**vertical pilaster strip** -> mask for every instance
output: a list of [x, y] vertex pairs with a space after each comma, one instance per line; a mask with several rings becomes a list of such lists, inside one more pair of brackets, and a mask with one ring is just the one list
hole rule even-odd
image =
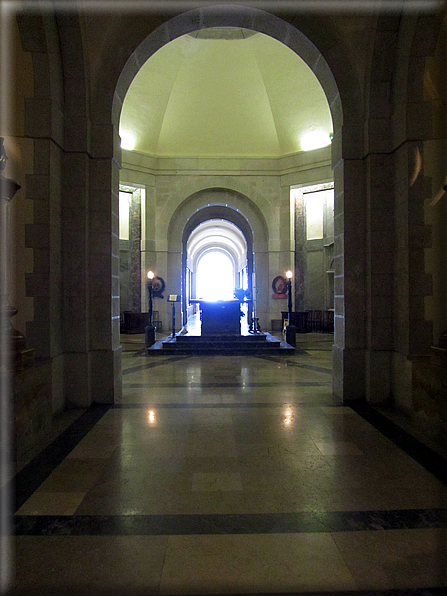
[[395, 225], [392, 174], [393, 160], [392, 155], [384, 154], [369, 155], [366, 160], [367, 192], [367, 255], [366, 272], [367, 276], [366, 325], [367, 356], [366, 363], [366, 399], [371, 402], [382, 402], [388, 400], [391, 394], [391, 354], [394, 344], [393, 328], [394, 276]]
[[62, 235], [63, 273], [62, 277], [63, 291], [63, 317], [64, 372], [66, 404], [77, 407], [88, 407], [91, 402], [91, 384], [88, 355], [90, 328], [89, 311], [90, 306], [89, 283], [88, 243], [89, 235], [89, 158], [86, 153], [66, 152], [63, 157], [63, 182]]
[[89, 291], [90, 301], [89, 320], [91, 329], [89, 347], [89, 368], [96, 373], [92, 375], [91, 388], [93, 401], [99, 403], [113, 403], [121, 391], [121, 354], [119, 330], [120, 317], [119, 303], [119, 172], [117, 164], [110, 158], [97, 158], [90, 161], [91, 184], [90, 189], [90, 213], [91, 223], [88, 241], [89, 277]]
[[306, 307], [306, 302], [305, 281], [307, 278], [306, 240], [306, 213], [304, 196], [302, 194], [296, 199], [295, 210], [295, 270], [296, 274], [295, 279], [295, 311], [303, 311]]
[[335, 334], [333, 350], [334, 363], [333, 382], [333, 394], [347, 400], [363, 397], [365, 380], [364, 370], [365, 366], [365, 201], [364, 164], [362, 160], [350, 159], [337, 161], [334, 170], [335, 197], [334, 202], [334, 270]]
[[141, 189], [136, 189], [132, 194], [130, 206], [129, 238], [130, 260], [130, 282], [131, 294], [132, 312], [138, 313], [141, 312], [141, 224]]
[[34, 319], [26, 324], [26, 334], [28, 343], [37, 358], [51, 358], [52, 408], [54, 413], [64, 408], [62, 325], [62, 296], [60, 283], [62, 262], [61, 231], [61, 168], [63, 137], [62, 106], [63, 102], [62, 73], [57, 29], [55, 19], [50, 15], [34, 12], [17, 15], [17, 21], [21, 30], [22, 47], [32, 58], [33, 76], [33, 96], [25, 98], [25, 137], [33, 142], [34, 168], [33, 173], [27, 176], [25, 185], [27, 198], [33, 201], [34, 221], [25, 226], [25, 247], [33, 249], [33, 272], [25, 274], [26, 296], [33, 297]]

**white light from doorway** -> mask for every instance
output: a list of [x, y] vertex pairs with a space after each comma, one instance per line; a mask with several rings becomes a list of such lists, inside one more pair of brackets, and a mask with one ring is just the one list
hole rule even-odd
[[207, 301], [228, 300], [233, 299], [234, 285], [234, 271], [233, 264], [230, 258], [221, 252], [215, 251], [211, 251], [202, 256], [197, 267], [197, 296]]

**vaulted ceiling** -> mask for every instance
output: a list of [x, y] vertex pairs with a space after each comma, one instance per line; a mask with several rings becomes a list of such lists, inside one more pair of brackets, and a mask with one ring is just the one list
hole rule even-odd
[[307, 65], [288, 47], [268, 36], [243, 29], [221, 28], [204, 30], [183, 36], [165, 45], [143, 65], [131, 84], [123, 105], [120, 124], [120, 134], [124, 145], [128, 134], [135, 138], [134, 151], [160, 157], [279, 157], [303, 151], [302, 137], [307, 133], [321, 131], [327, 138], [332, 131], [332, 121], [326, 98], [318, 81]]
[[238, 270], [245, 266], [247, 249], [245, 238], [237, 226], [228, 221], [211, 219], [201, 224], [194, 229], [189, 238], [187, 244], [188, 260], [188, 267], [195, 272], [196, 266], [202, 255], [208, 251], [210, 247], [228, 252], [232, 257], [235, 266]]

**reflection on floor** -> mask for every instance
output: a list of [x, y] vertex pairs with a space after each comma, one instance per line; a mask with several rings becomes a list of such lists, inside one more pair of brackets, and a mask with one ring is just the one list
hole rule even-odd
[[143, 337], [124, 338], [123, 369], [124, 392], [119, 405], [92, 407], [76, 420], [16, 477], [15, 593], [43, 593], [122, 594], [193, 594], [334, 593], [439, 594], [446, 585], [445, 530], [446, 486], [445, 461], [413, 440], [386, 418], [364, 407], [350, 407], [335, 400], [331, 393], [331, 335], [313, 334], [298, 339], [301, 350], [287, 358], [222, 356], [146, 358]]

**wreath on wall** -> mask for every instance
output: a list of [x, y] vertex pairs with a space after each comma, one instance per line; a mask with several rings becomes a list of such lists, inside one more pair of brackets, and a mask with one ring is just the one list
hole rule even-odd
[[153, 297], [156, 298], [164, 298], [163, 293], [165, 289], [165, 283], [163, 279], [163, 278], [156, 276], [153, 280], [152, 285]]
[[283, 295], [287, 293], [288, 283], [287, 279], [285, 277], [281, 276], [276, 276], [278, 277], [275, 277], [272, 283], [272, 288], [274, 293], [276, 294]]

